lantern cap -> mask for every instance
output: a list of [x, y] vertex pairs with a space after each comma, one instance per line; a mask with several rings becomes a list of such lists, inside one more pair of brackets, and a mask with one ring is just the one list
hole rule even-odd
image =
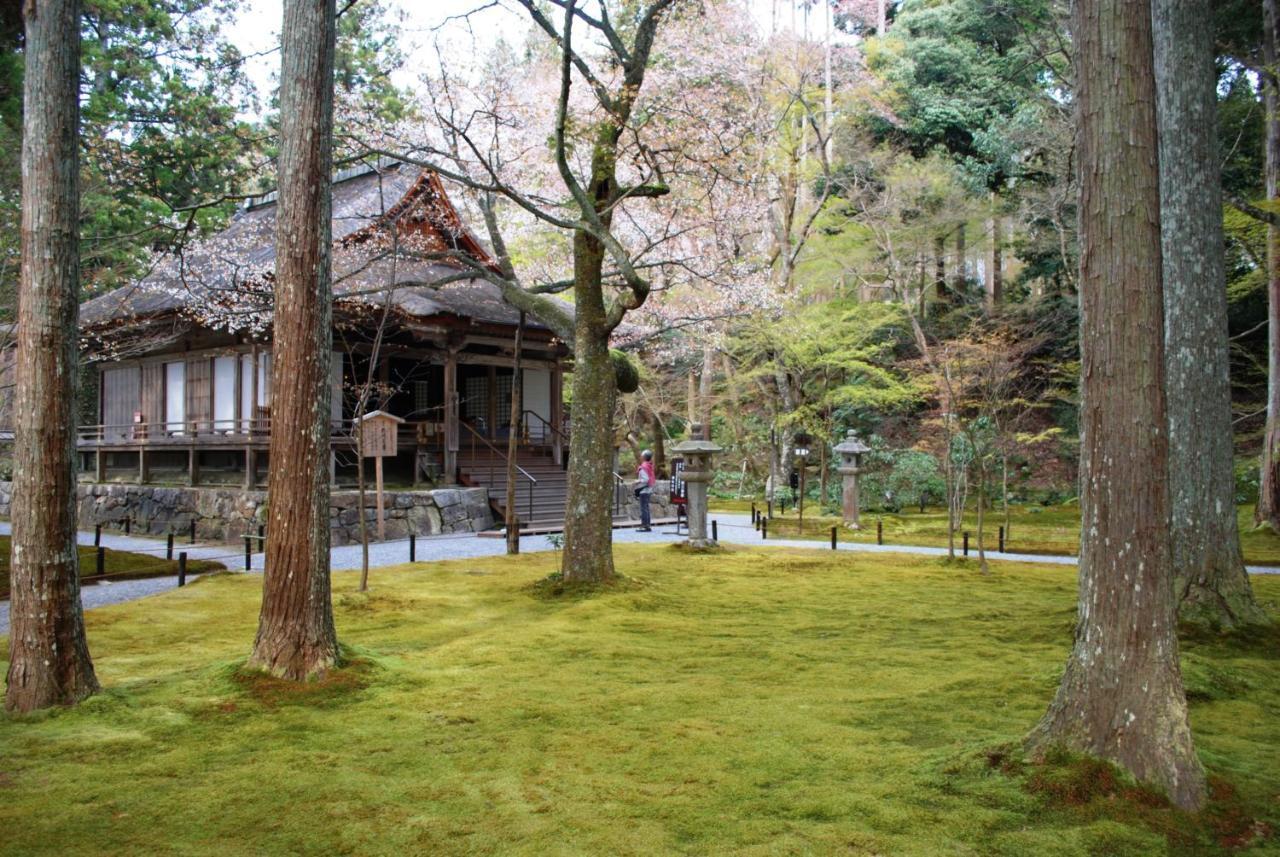
[[838, 444], [833, 447], [834, 451], [841, 454], [861, 454], [871, 451], [871, 448], [859, 439], [855, 430], [850, 429], [847, 433], [844, 441]]
[[709, 440], [697, 439], [687, 439], [675, 445], [668, 450], [672, 453], [681, 454], [718, 453], [724, 451], [722, 447]]

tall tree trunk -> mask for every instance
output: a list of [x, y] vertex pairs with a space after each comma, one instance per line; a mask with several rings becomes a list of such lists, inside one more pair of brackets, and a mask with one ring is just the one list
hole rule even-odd
[[699, 380], [699, 393], [698, 397], [699, 417], [702, 427], [703, 437], [709, 440], [711, 436], [712, 396], [715, 368], [714, 359], [714, 350], [709, 346], [704, 346], [702, 371]]
[[1113, 761], [1144, 781], [1165, 789], [1176, 806], [1193, 809], [1204, 804], [1205, 777], [1194, 749], [1180, 670], [1169, 538], [1168, 446], [1164, 378], [1159, 180], [1150, 6], [1121, 0], [1077, 0], [1073, 14], [1078, 121], [1077, 138], [1080, 190], [1082, 406], [1080, 415], [1082, 532], [1079, 565], [1079, 604], [1075, 643], [1055, 698], [1027, 741], [1036, 756], [1056, 745]]
[[655, 474], [660, 478], [667, 475], [666, 453], [665, 449], [666, 433], [661, 419], [656, 411], [651, 411], [650, 416], [653, 447]]
[[953, 289], [957, 297], [963, 299], [967, 294], [968, 289], [967, 272], [967, 233], [966, 224], [962, 222], [956, 229], [955, 245], [956, 249], [956, 265], [955, 263]]
[[609, 352], [607, 320], [601, 285], [604, 251], [598, 240], [581, 231], [574, 236], [575, 362], [573, 377], [573, 435], [571, 443], [562, 572], [565, 582], [598, 583], [610, 581], [615, 574], [612, 552], [612, 511], [615, 476], [613, 469], [613, 418], [616, 396], [616, 375]]
[[946, 270], [945, 235], [940, 235], [934, 238], [934, 281], [936, 298], [940, 301], [949, 301], [951, 297], [946, 280]]
[[522, 416], [520, 408], [522, 380], [521, 375], [521, 358], [523, 333], [525, 322], [525, 314], [521, 311], [515, 337], [515, 352], [510, 410], [510, 418], [507, 457], [505, 512], [506, 546], [508, 555], [519, 555], [520, 539], [519, 516], [516, 507], [516, 488], [518, 441], [518, 427]]
[[1152, 0], [1154, 51], [1158, 98], [1161, 218], [1165, 328], [1166, 393], [1169, 425], [1169, 476], [1174, 589], [1182, 617], [1226, 626], [1267, 621], [1267, 614], [1255, 603], [1241, 553], [1235, 502], [1227, 311], [1216, 120], [1216, 73], [1212, 29], [1203, 25], [1213, 17], [1210, 0]]
[[990, 280], [991, 285], [988, 296], [988, 310], [994, 312], [1003, 304], [1004, 277], [1003, 245], [1004, 239], [1004, 219], [999, 210], [1001, 202], [998, 194], [992, 193], [992, 200], [993, 209], [992, 216], [992, 246]]
[[331, 275], [331, 198], [335, 0], [285, 0], [282, 34], [281, 119], [276, 250], [272, 429], [270, 441], [269, 523], [260, 624], [249, 664], [286, 679], [300, 680], [324, 674], [339, 658], [330, 594], [329, 476], [332, 324]]
[[99, 689], [86, 640], [79, 592], [75, 463], [75, 396], [77, 387], [79, 270], [78, 93], [80, 63], [79, 0], [46, 0], [38, 5], [28, 0], [25, 13], [25, 58], [22, 172], [21, 266], [18, 311], [11, 557], [11, 625], [5, 708], [17, 712], [76, 703]]
[[[1280, 229], [1270, 223], [1267, 228], [1268, 332], [1268, 366], [1267, 415], [1260, 469], [1260, 489], [1255, 521], [1280, 532]], [[1264, 175], [1266, 200], [1273, 205], [1280, 197], [1280, 13], [1277, 9], [1277, 0], [1263, 0], [1263, 23], [1264, 70], [1262, 76], [1265, 110], [1265, 162]]]

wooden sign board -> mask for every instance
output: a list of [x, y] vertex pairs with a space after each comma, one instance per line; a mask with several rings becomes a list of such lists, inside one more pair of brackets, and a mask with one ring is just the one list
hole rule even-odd
[[365, 457], [379, 458], [397, 455], [397, 444], [398, 426], [405, 420], [381, 411], [375, 411], [363, 416], [361, 426], [363, 453]]
[[381, 411], [373, 411], [361, 418], [361, 442], [364, 457], [372, 457], [376, 459], [375, 477], [376, 481], [376, 502], [378, 539], [385, 540], [384, 492], [382, 459], [389, 456], [394, 457], [397, 453], [397, 437], [399, 425], [405, 421], [401, 418]]

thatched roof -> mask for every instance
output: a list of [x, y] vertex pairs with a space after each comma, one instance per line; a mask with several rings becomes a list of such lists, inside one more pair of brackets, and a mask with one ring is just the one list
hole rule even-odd
[[[394, 309], [402, 317], [421, 319], [444, 317], [487, 324], [515, 326], [520, 312], [504, 301], [498, 287], [478, 276], [458, 278], [470, 269], [461, 259], [493, 269], [488, 251], [462, 223], [436, 174], [399, 164], [346, 171], [335, 178], [332, 193], [333, 272], [336, 313], [345, 299], [381, 303], [390, 285]], [[272, 193], [249, 201], [235, 214], [227, 228], [176, 255], [162, 258], [145, 278], [81, 305], [81, 327], [86, 333], [106, 341], [112, 329], [184, 321], [192, 326], [235, 331], [262, 332], [270, 323], [270, 283], [275, 261], [276, 196]], [[448, 277], [451, 283], [432, 287]], [[544, 327], [531, 318], [530, 327]]]

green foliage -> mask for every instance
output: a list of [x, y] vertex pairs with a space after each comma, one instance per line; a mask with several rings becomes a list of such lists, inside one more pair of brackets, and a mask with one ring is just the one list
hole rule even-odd
[[802, 399], [788, 412], [778, 414], [778, 424], [808, 429], [826, 437], [833, 428], [831, 417], [838, 411], [850, 419], [867, 418], [905, 410], [922, 400], [923, 388], [896, 366], [896, 355], [910, 334], [903, 309], [893, 304], [838, 300], [798, 307], [781, 318], [751, 321], [731, 344], [736, 362], [746, 367], [737, 380], [740, 397], [753, 400], [761, 395], [761, 384], [768, 385], [778, 372], [796, 379]]

